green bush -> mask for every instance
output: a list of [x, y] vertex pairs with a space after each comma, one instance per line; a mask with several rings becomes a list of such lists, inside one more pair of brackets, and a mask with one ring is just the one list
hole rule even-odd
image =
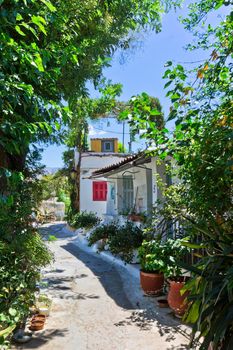
[[107, 239], [110, 237], [112, 237], [117, 234], [118, 228], [117, 224], [115, 223], [109, 223], [111, 224], [107, 224], [99, 226], [93, 231], [88, 239], [89, 245], [90, 246], [94, 244], [98, 241], [102, 239]]
[[128, 263], [132, 261], [134, 252], [134, 250], [138, 248], [142, 244], [143, 238], [143, 231], [132, 223], [131, 222], [127, 222], [124, 226], [118, 228], [117, 232], [113, 235], [110, 235], [108, 240], [109, 246], [111, 253], [115, 255], [119, 255], [124, 261]]
[[28, 315], [30, 306], [34, 305], [36, 286], [40, 278], [40, 269], [52, 261], [52, 255], [38, 233], [30, 231], [21, 234], [21, 236], [17, 236], [9, 243], [0, 240], [0, 264], [1, 268], [0, 281], [1, 300], [0, 307], [0, 330], [6, 330], [0, 338], [0, 345], [6, 345], [6, 339], [17, 325], [22, 322]]
[[112, 254], [120, 256], [126, 263], [132, 261], [134, 250], [138, 248], [142, 244], [143, 238], [143, 234], [142, 230], [129, 221], [124, 226], [120, 226], [115, 222], [108, 224], [99, 226], [93, 231], [88, 239], [90, 246], [102, 239], [106, 239], [106, 243], [109, 244], [109, 248]]
[[32, 217], [33, 210], [37, 207], [37, 197], [38, 195], [37, 182], [32, 179], [24, 182], [22, 175], [18, 173], [12, 173], [8, 172], [8, 190], [7, 194], [0, 194], [0, 294], [0, 348], [5, 349], [9, 344], [9, 340], [13, 331], [28, 315], [30, 306], [34, 303], [34, 294], [36, 290], [36, 286], [40, 279], [40, 269], [48, 264], [52, 260], [52, 256], [49, 250], [40, 235], [32, 225], [33, 218]]
[[76, 213], [78, 214], [73, 214], [71, 213], [68, 217], [68, 222], [70, 225], [71, 226], [78, 229], [79, 228], [90, 228], [96, 225], [100, 222], [100, 219], [94, 214], [96, 213], [83, 211], [84, 212]]

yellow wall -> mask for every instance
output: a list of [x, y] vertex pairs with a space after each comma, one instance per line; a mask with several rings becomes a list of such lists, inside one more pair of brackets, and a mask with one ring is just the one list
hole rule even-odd
[[92, 139], [94, 140], [91, 140], [91, 151], [96, 152], [100, 152], [102, 151], [101, 146], [101, 140], [96, 139]]
[[[91, 141], [91, 151], [94, 152], [102, 152], [102, 139], [93, 139], [89, 140]], [[118, 153], [118, 140], [116, 139], [114, 139], [114, 153]], [[111, 140], [110, 138], [109, 140]]]
[[118, 153], [118, 141], [116, 138], [114, 141], [114, 152], [117, 153]]

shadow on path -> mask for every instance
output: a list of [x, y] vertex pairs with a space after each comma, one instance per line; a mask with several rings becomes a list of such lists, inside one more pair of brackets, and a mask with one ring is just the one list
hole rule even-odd
[[71, 243], [69, 243], [60, 247], [66, 250], [77, 258], [85, 264], [94, 274], [99, 280], [106, 292], [116, 303], [121, 308], [130, 310], [134, 309], [132, 304], [127, 297], [126, 293], [124, 292], [123, 285], [121, 278], [117, 270], [109, 263], [100, 258], [94, 256], [83, 251], [79, 247]]
[[70, 231], [67, 229], [66, 228], [66, 224], [64, 223], [58, 223], [54, 222], [56, 223], [51, 224], [48, 226], [41, 226], [40, 225], [39, 230], [42, 236], [46, 239], [51, 235], [56, 237], [58, 239], [66, 239], [66, 238], [74, 236], [75, 233]]
[[21, 345], [17, 345], [16, 349], [20, 350], [23, 349], [36, 349], [44, 345], [50, 341], [55, 337], [65, 337], [68, 332], [68, 329], [66, 328], [62, 329], [47, 329], [43, 331], [36, 333], [30, 342], [26, 344]]
[[[161, 336], [165, 338], [165, 342], [174, 342], [177, 332], [188, 338], [190, 337], [185, 331], [180, 328], [180, 324], [175, 319], [170, 316], [158, 313], [155, 308], [154, 310], [147, 308], [140, 310], [132, 305], [125, 292], [123, 286], [123, 282], [117, 269], [110, 263], [98, 257], [96, 257], [80, 249], [77, 245], [70, 243], [67, 244], [62, 246], [60, 246], [85, 264], [98, 278], [107, 293], [115, 302], [121, 308], [131, 311], [130, 315], [118, 323], [113, 325], [117, 327], [130, 326], [135, 326], [139, 327], [141, 331], [151, 331], [156, 326]], [[188, 349], [187, 345], [183, 344], [176, 348], [168, 344], [166, 350], [178, 349], [176, 350]]]

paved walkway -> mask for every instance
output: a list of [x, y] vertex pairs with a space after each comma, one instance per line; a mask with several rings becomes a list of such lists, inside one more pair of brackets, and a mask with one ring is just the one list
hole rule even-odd
[[178, 321], [171, 316], [168, 310], [157, 308], [155, 299], [142, 296], [137, 278], [129, 275], [123, 267], [118, 267], [114, 263], [105, 261], [97, 254], [87, 253], [80, 249], [75, 242], [75, 236], [64, 228], [63, 224], [45, 226], [42, 230], [44, 235], [51, 233], [58, 237], [58, 241], [49, 244], [56, 258], [53, 265], [46, 269], [44, 276], [48, 284], [48, 293], [53, 297], [53, 305], [51, 314], [46, 323], [44, 331], [34, 333], [33, 339], [26, 345], [17, 348], [19, 349], [66, 350], [176, 350], [187, 349], [188, 339], [186, 327], [180, 326]]

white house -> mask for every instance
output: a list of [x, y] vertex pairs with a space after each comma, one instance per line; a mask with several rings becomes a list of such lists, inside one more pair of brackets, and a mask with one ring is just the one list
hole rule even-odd
[[91, 178], [92, 173], [97, 170], [104, 167], [110, 166], [126, 158], [127, 154], [118, 153], [118, 140], [114, 138], [96, 138], [90, 140], [91, 144], [91, 150], [81, 153], [75, 150], [75, 169], [79, 169], [80, 178], [78, 179], [79, 189], [79, 201], [80, 211], [94, 212], [100, 217], [104, 214], [106, 214], [107, 208], [107, 200], [110, 190], [106, 179], [102, 175], [96, 179]]
[[129, 156], [120, 161], [100, 169], [93, 172], [92, 177], [95, 180], [104, 178], [108, 183], [106, 215], [109, 218], [113, 218], [118, 215], [132, 212], [137, 213], [145, 213], [149, 215], [153, 206], [158, 199], [162, 199], [162, 195], [157, 180], [157, 174], [163, 182], [169, 183], [170, 179], [167, 178], [165, 172], [165, 163], [158, 162], [156, 157], [151, 157], [144, 154], [146, 153], [140, 153], [135, 155]]

